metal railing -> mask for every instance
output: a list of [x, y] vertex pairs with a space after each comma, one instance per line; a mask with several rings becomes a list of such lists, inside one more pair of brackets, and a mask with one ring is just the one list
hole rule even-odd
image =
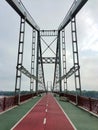
[[[98, 99], [91, 98], [87, 97], [79, 96], [77, 97], [78, 101], [78, 104], [77, 105], [82, 107], [86, 109], [91, 112], [96, 113], [94, 114], [98, 114]], [[6, 97], [0, 98], [0, 112], [4, 111], [16, 105], [18, 105], [18, 96], [9, 96], [11, 97]], [[76, 104], [76, 96], [71, 94], [69, 94], [61, 93], [60, 96], [68, 97], [67, 98], [68, 100]], [[23, 102], [37, 95], [35, 94], [37, 93], [35, 93], [31, 94], [21, 95], [20, 100], [20, 102]], [[39, 94], [41, 93], [43, 92], [39, 92]], [[56, 93], [59, 94], [59, 92]]]
[[[68, 100], [72, 102], [78, 106], [79, 106], [89, 111], [90, 112], [94, 113], [98, 115], [98, 99], [92, 98], [81, 96], [77, 96], [77, 98], [78, 102], [76, 104], [76, 96], [75, 95], [62, 93], [57, 92], [57, 94], [59, 94], [61, 96], [67, 97]], [[56, 92], [55, 91], [55, 93], [56, 93]]]
[[[16, 105], [18, 105], [18, 95], [14, 96], [8, 96], [0, 98], [0, 112], [4, 111]], [[37, 93], [32, 93], [34, 94], [30, 94], [22, 95], [20, 97], [20, 102], [23, 102], [37, 95], [35, 94]]]

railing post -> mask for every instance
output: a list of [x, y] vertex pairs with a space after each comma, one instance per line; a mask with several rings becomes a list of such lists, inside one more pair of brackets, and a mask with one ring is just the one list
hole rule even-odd
[[92, 111], [92, 107], [91, 98], [89, 98], [89, 110]]
[[79, 103], [79, 95], [76, 95], [76, 104], [78, 107]]
[[3, 104], [3, 110], [4, 112], [5, 108], [6, 97], [4, 97]]

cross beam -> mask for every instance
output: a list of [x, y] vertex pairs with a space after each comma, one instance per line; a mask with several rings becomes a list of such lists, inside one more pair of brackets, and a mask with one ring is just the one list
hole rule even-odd
[[40, 35], [43, 36], [57, 36], [58, 34], [58, 30], [40, 30]]
[[86, 3], [88, 0], [77, 0], [74, 2], [73, 3], [67, 14], [64, 19], [60, 25], [58, 29], [60, 32], [63, 28], [64, 30], [65, 25], [66, 27], [67, 25], [71, 20], [80, 10]]
[[[44, 64], [54, 64], [56, 59], [55, 57], [42, 57], [43, 63]], [[39, 58], [39, 62], [40, 64], [40, 60]]]
[[23, 18], [25, 18], [27, 23], [37, 31], [41, 30], [40, 29], [38, 25], [36, 24], [34, 20], [26, 9], [22, 2], [18, 0], [6, 0], [13, 9]]

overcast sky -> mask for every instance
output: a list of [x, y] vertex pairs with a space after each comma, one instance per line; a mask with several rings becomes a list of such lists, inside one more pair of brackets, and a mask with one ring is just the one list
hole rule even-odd
[[[78, 34], [79, 54], [81, 70], [81, 79], [82, 89], [91, 90], [97, 90], [98, 92], [98, 0], [88, 0], [87, 4], [85, 5], [77, 15], [77, 30]], [[18, 41], [19, 35], [19, 30], [20, 18], [16, 12], [11, 8], [5, 0], [1, 0], [0, 3], [0, 58], [0, 90], [14, 90], [15, 78], [15, 72], [17, 56]], [[57, 29], [60, 24], [65, 16], [73, 1], [74, 0], [25, 0], [21, 0], [34, 19], [41, 29]], [[28, 25], [26, 24], [25, 46], [24, 51], [24, 66], [29, 70], [30, 70], [31, 46], [32, 28]], [[66, 33], [67, 59], [67, 70], [68, 70], [73, 66], [72, 61], [71, 39], [70, 24], [65, 28]], [[45, 73], [46, 81], [51, 81], [53, 77], [53, 66], [45, 66]], [[24, 75], [23, 78], [24, 84], [22, 84], [22, 89], [29, 89], [29, 80]], [[73, 81], [73, 77], [68, 79], [68, 86], [70, 89], [74, 89]], [[46, 46], [44, 44], [43, 46], [43, 50], [44, 50]], [[54, 47], [55, 49], [55, 45], [51, 47], [53, 48]], [[50, 39], [51, 42], [54, 39]]]

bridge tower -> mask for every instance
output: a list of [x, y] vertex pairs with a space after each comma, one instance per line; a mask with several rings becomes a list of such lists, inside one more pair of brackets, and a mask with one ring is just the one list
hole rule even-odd
[[[72, 5], [64, 19], [56, 30], [41, 30], [24, 6], [22, 2], [18, 0], [6, 0], [15, 11], [17, 12], [21, 19], [20, 22], [19, 42], [18, 49], [17, 63], [16, 70], [15, 92], [15, 94], [18, 94], [18, 98], [20, 103], [21, 82], [21, 80], [22, 74], [26, 75], [29, 79], [30, 77], [30, 91], [32, 92], [34, 88], [34, 81], [35, 83], [35, 91], [37, 95], [41, 89], [39, 88], [42, 88], [42, 90], [46, 91], [45, 77], [44, 72], [44, 64], [53, 64], [55, 65], [54, 70], [54, 76], [52, 90], [54, 91], [63, 92], [63, 90], [67, 92], [68, 87], [67, 82], [68, 84], [68, 78], [74, 74], [74, 81], [75, 85], [76, 95], [81, 94], [81, 87], [80, 68], [79, 60], [78, 47], [77, 35], [76, 22], [76, 15], [85, 4], [88, 1], [86, 0], [75, 0]], [[24, 48], [25, 28], [25, 23], [28, 23], [32, 29], [32, 34], [31, 61], [31, 66], [30, 73], [23, 65]], [[66, 26], [71, 23], [72, 48], [73, 60], [73, 65], [68, 72], [68, 69], [67, 71], [66, 48], [67, 45], [65, 35]], [[47, 49], [49, 49], [54, 53], [54, 57], [45, 57], [44, 58], [43, 53], [47, 51]], [[55, 39], [49, 44], [47, 44], [43, 38], [44, 37], [53, 37], [54, 35]], [[42, 41], [46, 44], [47, 48], [42, 52]], [[51, 46], [54, 42], [55, 40], [56, 42], [56, 49], [55, 51], [53, 47], [52, 49]], [[62, 85], [62, 81], [64, 82]]]

